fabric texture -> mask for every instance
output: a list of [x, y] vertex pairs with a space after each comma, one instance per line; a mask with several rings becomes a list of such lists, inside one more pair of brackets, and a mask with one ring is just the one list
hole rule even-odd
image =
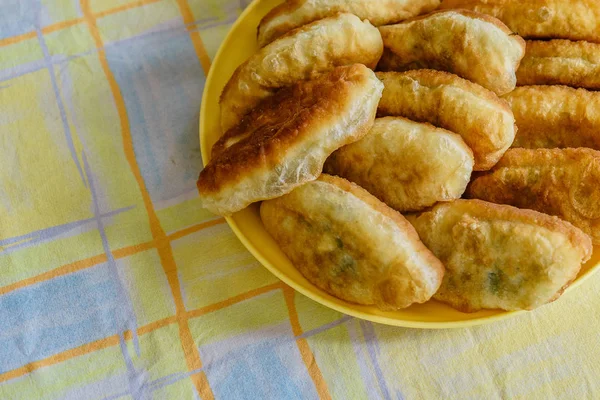
[[0, 0], [0, 399], [378, 399], [549, 399], [597, 398], [600, 387], [600, 317], [599, 274], [551, 305], [509, 320], [470, 329], [431, 331], [387, 327], [347, 317], [305, 298], [277, 280], [246, 251], [222, 219], [202, 210], [194, 184], [201, 165], [198, 137], [198, 114], [206, 73], [222, 39], [249, 0]]

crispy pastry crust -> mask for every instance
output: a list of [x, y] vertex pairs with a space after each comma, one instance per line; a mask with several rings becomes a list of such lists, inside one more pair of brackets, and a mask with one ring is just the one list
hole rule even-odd
[[339, 12], [346, 12], [356, 15], [361, 19], [369, 20], [373, 25], [377, 26], [395, 23], [433, 10], [439, 6], [441, 0], [288, 0], [270, 11], [261, 21], [258, 28], [258, 43], [261, 48], [291, 30], [320, 19], [334, 15]]
[[552, 148], [587, 147], [600, 150], [600, 92], [595, 92], [563, 86], [523, 86], [502, 97], [511, 105], [517, 125], [519, 129], [512, 147], [537, 148]]
[[341, 146], [354, 142], [364, 136], [372, 126], [383, 86], [372, 71], [363, 65], [357, 64], [349, 67], [341, 67], [308, 81], [302, 81], [293, 86], [282, 89], [273, 96], [263, 101], [234, 128], [230, 130], [214, 145], [211, 160], [201, 173], [198, 182], [199, 193], [205, 207], [217, 214], [228, 215], [242, 209], [251, 203], [285, 194], [298, 185], [317, 178], [327, 157]]
[[220, 97], [221, 113], [221, 125], [223, 133], [239, 123], [242, 117], [252, 109], [262, 100], [276, 92], [279, 88], [292, 85], [301, 80], [309, 79], [314, 75], [328, 71], [336, 67], [358, 63], [374, 68], [381, 56], [383, 49], [381, 37], [377, 29], [367, 21], [362, 21], [352, 14], [340, 14], [333, 17], [320, 20], [290, 32], [253, 55], [237, 69], [226, 85]]
[[308, 183], [279, 198], [263, 202], [261, 208], [261, 217], [267, 230], [298, 269], [311, 283], [339, 298], [360, 304], [375, 305], [384, 310], [404, 308], [414, 303], [421, 303], [430, 299], [440, 285], [444, 271], [443, 265], [421, 242], [415, 230], [406, 219], [361, 188], [341, 178], [324, 175], [316, 181]]
[[399, 71], [427, 68], [451, 72], [476, 83], [500, 95], [510, 92], [516, 85], [515, 73], [525, 52], [525, 40], [514, 34], [499, 20], [486, 15], [465, 10], [450, 10], [448, 11], [436, 11], [426, 15], [407, 20], [399, 24], [379, 27], [385, 47], [383, 56], [378, 66], [380, 70], [388, 71], [392, 70]]
[[450, 9], [463, 8], [490, 15], [504, 22], [510, 29], [524, 38], [533, 39], [541, 39], [554, 38], [600, 42], [600, 3], [596, 0], [444, 0], [440, 9]]
[[600, 44], [583, 41], [557, 40], [543, 41], [531, 40], [527, 42], [526, 53], [517, 72], [517, 84], [521, 86], [526, 85], [564, 85], [581, 88], [600, 90]]
[[478, 177], [472, 181], [467, 190], [466, 196], [501, 204], [508, 204], [521, 208], [530, 209], [559, 217], [571, 223], [591, 236], [595, 244], [600, 244], [600, 151], [584, 148], [572, 148], [568, 149], [510, 149], [490, 173]]
[[415, 70], [401, 73], [397, 72], [377, 72], [378, 78], [384, 83], [385, 87], [378, 109], [378, 116], [401, 116], [418, 122], [427, 122], [460, 135], [473, 151], [475, 159], [474, 171], [489, 170], [502, 156], [512, 143], [517, 129], [511, 109], [507, 103], [485, 88], [449, 73], [431, 70]]
[[473, 312], [481, 309], [530, 310], [555, 300], [576, 277], [583, 263], [590, 258], [593, 250], [590, 238], [568, 222], [531, 210], [523, 210], [506, 205], [499, 205], [477, 200], [458, 200], [451, 203], [440, 203], [430, 210], [419, 215], [411, 215], [407, 217], [417, 230], [422, 240], [447, 267], [442, 285], [434, 298], [464, 312]]
[[388, 205], [400, 212], [421, 210], [439, 201], [447, 201], [457, 199], [463, 194], [470, 179], [474, 162], [472, 152], [459, 135], [426, 123], [420, 123], [397, 117], [385, 117], [376, 120], [372, 129], [363, 139], [343, 147], [329, 157], [324, 168], [326, 172], [343, 177], [359, 185]]

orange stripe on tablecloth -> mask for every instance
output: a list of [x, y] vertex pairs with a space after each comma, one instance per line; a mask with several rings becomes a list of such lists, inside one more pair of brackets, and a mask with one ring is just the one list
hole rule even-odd
[[[303, 338], [297, 338], [296, 343], [309, 374], [314, 383], [320, 398], [323, 399], [332, 400], [326, 383], [318, 366], [307, 340]], [[285, 300], [289, 313], [293, 333], [297, 337], [302, 334], [302, 329], [300, 325], [297, 311], [294, 300], [295, 292], [291, 287], [285, 286], [283, 290]]]
[[138, 328], [138, 335], [144, 335], [172, 324], [177, 323], [177, 316], [171, 316], [151, 323]]
[[[103, 339], [99, 340], [56, 354], [45, 359], [33, 362], [17, 369], [0, 374], [0, 382], [16, 378], [43, 367], [52, 365], [98, 350], [119, 344], [118, 334]], [[164, 327], [182, 321], [186, 321], [190, 318], [206, 314], [226, 307], [276, 289], [280, 289], [285, 286], [281, 283], [277, 283], [256, 289], [209, 306], [187, 312], [179, 316], [171, 316], [139, 327], [137, 331], [139, 335], [146, 335]], [[210, 398], [212, 396], [208, 384], [201, 389], [201, 394]], [[132, 332], [128, 330], [123, 335], [126, 340], [132, 340]], [[199, 378], [201, 381], [207, 377], [202, 373]]]
[[[158, 2], [163, 0], [140, 0], [119, 6], [94, 14], [92, 14], [96, 19], [134, 8]], [[85, 18], [76, 18], [73, 19], [52, 24], [42, 28], [42, 33], [50, 33], [85, 22]], [[23, 34], [3, 39], [0, 39], [0, 47], [16, 43], [36, 37], [36, 31], [31, 31]]]
[[78, 19], [66, 20], [68, 21], [63, 21], [50, 25], [47, 26], [41, 29], [44, 34], [53, 32], [73, 26], [84, 22], [84, 18], [76, 18]]
[[[185, 312], [185, 308], [179, 284], [175, 262], [170, 243], [161, 225], [152, 203], [135, 156], [129, 121], [124, 100], [117, 82], [109, 66], [99, 31], [97, 27], [95, 18], [91, 12], [87, 0], [80, 0], [82, 11], [98, 49], [98, 56], [111, 90], [119, 116], [122, 132], [124, 153], [140, 190], [145, 208], [147, 212], [151, 231], [157, 246], [157, 250], [175, 303], [177, 316], [181, 316]], [[202, 367], [198, 351], [186, 320], [179, 319], [179, 331], [181, 343], [185, 356], [188, 370], [196, 370]], [[206, 400], [214, 398], [205, 374], [196, 374], [191, 377], [198, 393]]]
[[[176, 265], [170, 243], [165, 236], [162, 242], [158, 247], [158, 253], [174, 299], [178, 319], [180, 339], [189, 371], [201, 369], [202, 365], [199, 353], [188, 325], [187, 319], [180, 317], [186, 312], [177, 275]], [[204, 372], [199, 374], [195, 374], [190, 377], [202, 399], [206, 400], [215, 399]]]
[[196, 225], [184, 229], [173, 233], [168, 235], [169, 241], [173, 241], [197, 232], [210, 227], [221, 224], [225, 222], [225, 218], [219, 218], [214, 220], [209, 221]]
[[[57, 277], [74, 273], [89, 268], [107, 261], [106, 254], [103, 253], [70, 263], [46, 272], [0, 288], [0, 296], [19, 289], [39, 283], [47, 281]], [[118, 249], [113, 251], [113, 255], [115, 259], [125, 258], [157, 247], [154, 241], [150, 241]], [[202, 223], [175, 232], [168, 236], [169, 241], [177, 240], [191, 234], [224, 222], [223, 218], [218, 219]]]
[[[79, 356], [119, 344], [119, 335], [114, 335], [109, 337], [85, 344], [51, 356], [42, 360], [36, 361], [19, 368], [0, 374], [0, 382], [2, 382], [17, 378], [21, 376], [41, 368], [57, 364]], [[146, 325], [138, 328], [138, 335], [145, 335], [170, 324], [176, 322], [176, 317], [172, 316]], [[131, 330], [124, 332], [124, 339], [131, 340], [132, 336]]]
[[89, 258], [71, 263], [52, 270], [47, 272], [0, 288], [0, 296], [19, 289], [55, 278], [61, 276], [73, 273], [102, 263], [107, 261], [107, 257], [106, 254], [101, 254]]
[[283, 286], [281, 282], [278, 282], [273, 284], [258, 288], [235, 296], [214, 304], [193, 310], [187, 312], [185, 316], [187, 318], [192, 318], [200, 316], [225, 308], [229, 306], [252, 298], [257, 296], [277, 289], [281, 289]]
[[93, 14], [96, 19], [97, 19], [116, 13], [124, 11], [138, 7], [158, 2], [163, 0], [139, 0], [119, 6], [103, 11]]
[[118, 345], [119, 341], [119, 335], [114, 335], [109, 337], [89, 343], [52, 356], [42, 360], [33, 362], [19, 368], [0, 374], [0, 382], [2, 382], [17, 378], [41, 368], [49, 366], [86, 354], [112, 346]]
[[31, 31], [23, 34], [6, 38], [2, 39], [0, 39], [0, 47], [6, 46], [8, 45], [17, 43], [28, 39], [35, 38], [37, 35], [35, 31]]
[[138, 254], [151, 249], [155, 247], [154, 241], [147, 242], [122, 248], [112, 251], [114, 258], [119, 259], [128, 257], [133, 255]]
[[[207, 76], [211, 65], [211, 60], [207, 53], [203, 43], [199, 31], [191, 31], [189, 33], [198, 58], [201, 64], [205, 74]], [[187, 1], [188, 0], [176, 0], [180, 10], [184, 24], [189, 28], [193, 28], [189, 25], [194, 22], [194, 17], [191, 9]]]
[[[0, 296], [19, 289], [66, 275], [81, 271], [108, 261], [105, 252], [85, 259], [76, 261], [62, 266], [33, 277], [28, 278], [0, 288]], [[144, 243], [115, 250], [112, 255], [117, 259], [124, 258], [144, 251], [154, 247], [153, 242]]]
[[147, 211], [151, 230], [153, 237], [158, 238], [165, 235], [160, 226], [158, 218], [154, 211], [153, 206], [140, 170], [135, 157], [128, 116], [124, 99], [117, 82], [108, 64], [100, 33], [96, 25], [95, 17], [91, 14], [87, 0], [80, 0], [83, 13], [97, 48], [101, 66], [104, 72], [113, 96], [119, 117], [122, 131], [122, 138], [125, 156], [130, 166], [130, 168], [139, 187], [142, 195], [144, 205]]

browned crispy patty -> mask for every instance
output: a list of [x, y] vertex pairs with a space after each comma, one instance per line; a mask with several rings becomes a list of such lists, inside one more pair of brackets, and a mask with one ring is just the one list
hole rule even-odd
[[288, 0], [273, 9], [262, 19], [258, 28], [258, 44], [262, 47], [291, 30], [314, 21], [342, 12], [356, 15], [361, 19], [369, 20], [373, 25], [377, 26], [395, 23], [433, 10], [440, 5], [440, 0], [302, 0]]
[[361, 186], [391, 207], [401, 212], [421, 210], [439, 201], [447, 201], [459, 198], [463, 194], [470, 179], [474, 163], [472, 151], [458, 134], [424, 123], [415, 122], [399, 117], [385, 117], [376, 120], [369, 134], [357, 142], [344, 146], [332, 154], [326, 162], [324, 170], [329, 173], [343, 177]]
[[336, 67], [358, 63], [374, 68], [381, 56], [383, 49], [382, 41], [378, 30], [367, 21], [362, 21], [353, 14], [341, 14], [314, 22], [292, 31], [260, 50], [238, 67], [221, 94], [221, 125], [223, 133], [239, 123], [242, 117], [251, 110], [263, 99], [270, 96], [280, 88], [292, 85], [301, 80], [310, 79], [313, 75], [331, 70]]
[[372, 71], [363, 65], [357, 64], [349, 67], [341, 67], [308, 81], [302, 81], [293, 86], [282, 89], [273, 96], [263, 101], [235, 127], [227, 132], [213, 147], [212, 158], [200, 175], [198, 182], [199, 195], [205, 207], [216, 214], [228, 215], [240, 210], [254, 202], [283, 195], [302, 183], [316, 179], [320, 174], [326, 158], [335, 150], [364, 136], [372, 126], [383, 86]]
[[427, 122], [460, 135], [468, 146], [473, 150], [475, 160], [474, 171], [486, 170], [492, 167], [511, 145], [514, 139], [516, 128], [513, 115], [508, 103], [498, 97], [492, 92], [476, 84], [449, 73], [431, 70], [417, 70], [404, 72], [380, 72], [376, 75], [386, 85], [378, 109], [378, 116], [401, 116], [418, 122]]
[[563, 85], [596, 90], [600, 89], [600, 44], [583, 41], [557, 40], [546, 41], [534, 40], [527, 41], [526, 53], [517, 72], [517, 82], [518, 86], [529, 85]]
[[338, 298], [359, 304], [374, 305], [384, 310], [398, 309], [429, 300], [438, 288], [442, 280], [444, 268], [440, 261], [423, 245], [414, 229], [403, 216], [393, 210], [361, 188], [341, 178], [324, 175], [318, 179], [301, 186], [285, 196], [263, 202], [261, 206], [261, 217], [266, 229], [295, 266], [311, 283]]
[[476, 83], [500, 95], [510, 92], [516, 85], [516, 71], [525, 52], [525, 40], [514, 34], [502, 22], [486, 15], [463, 10], [438, 11], [393, 25], [379, 27], [385, 48], [384, 54], [378, 66], [381, 71], [402, 71], [427, 68], [450, 72]]
[[415, 227], [421, 239], [445, 265], [446, 271], [442, 284], [434, 298], [462, 311], [473, 312], [481, 309], [530, 310], [555, 300], [576, 277], [583, 263], [589, 259], [592, 253], [592, 244], [589, 237], [569, 223], [542, 213], [474, 200], [459, 200], [449, 203], [440, 203], [430, 210], [419, 215], [411, 215], [407, 217]]
[[453, 9], [458, 8], [467, 9], [490, 15], [501, 20], [513, 31], [524, 38], [533, 39], [543, 39], [554, 38], [600, 42], [600, 3], [596, 0], [443, 0], [441, 9]]
[[591, 236], [595, 244], [600, 244], [600, 151], [583, 148], [570, 149], [510, 149], [490, 173], [478, 177], [472, 181], [467, 190], [466, 195], [471, 198], [475, 198], [501, 204], [508, 204], [521, 208], [530, 209], [557, 216], [571, 223]]
[[510, 103], [519, 130], [514, 140], [513, 147], [536, 148], [550, 148], [587, 147], [600, 150], [600, 92], [595, 92], [582, 89], [576, 89], [564, 86], [523, 86], [502, 97]]

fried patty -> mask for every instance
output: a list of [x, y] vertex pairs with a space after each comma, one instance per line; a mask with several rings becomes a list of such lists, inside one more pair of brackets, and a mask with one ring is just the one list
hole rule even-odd
[[361, 188], [343, 179], [323, 174], [319, 179], [301, 186], [283, 197], [263, 202], [260, 209], [261, 217], [266, 229], [295, 266], [311, 283], [334, 296], [350, 302], [367, 305], [374, 305], [384, 310], [393, 310], [407, 307], [414, 303], [422, 303], [430, 299], [440, 285], [444, 271], [442, 263], [423, 245], [414, 229], [403, 216], [393, 210]]
[[246, 62], [239, 66], [225, 87], [220, 97], [221, 113], [221, 125], [223, 134], [238, 124], [240, 120], [262, 100], [274, 94], [279, 88], [293, 85], [300, 80], [310, 79], [316, 74], [326, 72], [336, 67], [358, 63], [374, 68], [381, 56], [383, 49], [381, 37], [377, 29], [367, 21], [363, 21], [351, 14], [342, 14], [311, 23], [289, 33], [255, 53]]
[[439, 201], [447, 201], [460, 198], [469, 182], [474, 165], [473, 154], [471, 150], [459, 135], [426, 123], [420, 123], [397, 117], [385, 117], [376, 120], [372, 129], [363, 139], [343, 147], [332, 154], [326, 162], [324, 169], [328, 173], [340, 176], [356, 183], [399, 212], [421, 210]]
[[475, 159], [474, 171], [488, 170], [498, 161], [513, 142], [516, 130], [513, 114], [507, 102], [499, 98], [492, 92], [476, 84], [449, 73], [431, 70], [416, 70], [404, 72], [380, 72], [376, 74], [385, 87], [378, 109], [378, 116], [401, 116], [418, 122], [427, 122], [460, 135], [473, 151]]
[[289, 192], [295, 187], [318, 177], [327, 157], [338, 148], [362, 138], [372, 126], [383, 86], [372, 71], [362, 64], [338, 68], [308, 81], [301, 81], [293, 86], [284, 88], [262, 102], [235, 127], [222, 136], [212, 149], [212, 159], [201, 173], [197, 184], [204, 207], [217, 214], [229, 215], [244, 208], [254, 202], [279, 196]]
[[510, 30], [500, 21], [486, 15], [465, 10], [452, 10], [448, 11], [438, 11], [408, 20], [395, 25], [383, 26], [379, 28], [383, 39], [385, 50], [378, 68], [385, 71], [402, 71], [426, 68], [450, 72], [476, 83], [500, 95], [510, 92], [516, 85], [516, 71], [525, 52], [525, 41]]
[[499, 205], [477, 200], [459, 200], [449, 203], [440, 203], [430, 210], [419, 215], [411, 215], [407, 217], [414, 226], [425, 244], [445, 264], [446, 272], [442, 284], [434, 298], [464, 312], [472, 312], [483, 309], [530, 310], [557, 299], [568, 285], [575, 279], [583, 263], [590, 258], [593, 250], [590, 238], [573, 225], [558, 218], [530, 210], [523, 210], [506, 205]]

